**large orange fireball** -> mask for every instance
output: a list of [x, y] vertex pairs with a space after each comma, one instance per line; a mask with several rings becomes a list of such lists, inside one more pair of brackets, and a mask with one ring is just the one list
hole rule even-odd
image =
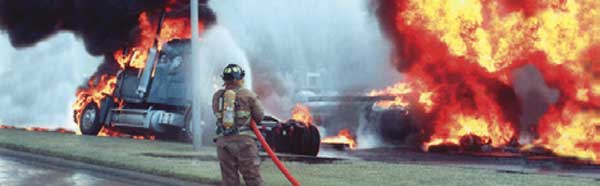
[[[429, 107], [426, 121], [420, 123], [428, 132], [429, 139], [423, 143], [425, 147], [445, 143], [458, 144], [461, 137], [474, 134], [495, 147], [506, 145], [520, 134], [515, 130], [519, 127], [520, 105], [524, 103], [515, 96], [511, 72], [527, 64], [535, 66], [542, 74], [546, 83], [560, 91], [560, 98], [539, 121], [535, 144], [549, 149], [560, 155], [580, 157], [600, 163], [600, 114], [600, 69], [600, 1], [594, 0], [450, 0], [446, 1], [424, 0], [380, 0], [378, 14], [383, 28], [395, 45], [395, 63], [398, 70], [406, 74], [406, 80], [401, 83], [409, 85], [418, 82], [425, 85], [409, 93], [400, 93], [408, 99], [399, 98], [396, 102], [413, 107]], [[394, 91], [386, 90], [388, 95], [398, 95]], [[428, 100], [404, 102], [400, 100], [411, 100]]]

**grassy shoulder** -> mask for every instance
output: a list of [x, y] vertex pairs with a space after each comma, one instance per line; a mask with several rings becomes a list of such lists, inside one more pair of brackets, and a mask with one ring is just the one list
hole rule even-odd
[[[119, 138], [81, 136], [65, 134], [30, 132], [8, 129], [0, 129], [0, 147], [40, 154], [111, 167], [138, 171], [162, 176], [166, 176], [210, 184], [216, 184], [220, 182], [220, 171], [216, 156], [216, 150], [212, 147], [206, 147], [196, 152], [192, 151], [192, 145], [157, 141], [125, 139]], [[395, 164], [359, 161], [339, 161], [332, 164], [309, 164], [294, 162], [285, 162], [286, 166], [303, 185], [320, 185], [324, 186], [345, 185], [473, 185], [538, 185], [542, 186], [555, 185], [571, 185], [575, 186], [588, 185], [599, 185], [600, 182], [589, 179], [529, 174], [518, 174], [500, 173], [492, 170], [459, 168], [441, 166]], [[269, 161], [264, 161], [260, 168], [267, 185], [289, 185], [273, 163]], [[147, 156], [142, 154], [171, 154], [192, 155], [205, 158], [182, 159]]]

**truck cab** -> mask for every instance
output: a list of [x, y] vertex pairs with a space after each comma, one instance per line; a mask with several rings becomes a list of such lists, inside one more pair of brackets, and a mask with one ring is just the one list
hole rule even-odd
[[191, 71], [191, 60], [189, 60], [190, 40], [180, 40], [176, 39], [165, 44], [160, 52], [150, 54], [149, 58], [156, 58], [154, 63], [149, 59], [144, 69], [126, 68], [117, 73], [117, 83], [112, 95], [107, 95], [101, 102], [99, 106], [91, 102], [84, 110], [79, 121], [82, 134], [97, 135], [102, 127], [107, 127], [131, 134], [142, 134], [151, 133], [160, 136], [173, 136], [186, 131], [189, 127], [192, 112], [192, 93], [190, 81]]

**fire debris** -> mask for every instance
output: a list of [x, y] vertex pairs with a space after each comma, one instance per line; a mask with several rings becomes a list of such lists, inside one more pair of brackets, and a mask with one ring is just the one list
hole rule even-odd
[[14, 129], [27, 131], [32, 132], [51, 132], [67, 134], [75, 134], [75, 132], [74, 131], [63, 128], [59, 128], [51, 129], [40, 127], [24, 127], [22, 128], [13, 126], [5, 125], [0, 125], [0, 129]]
[[5, 125], [0, 125], [0, 129], [14, 129], [17, 127]]
[[113, 129], [106, 128], [102, 128], [98, 134], [98, 136], [114, 137], [129, 138], [139, 140], [156, 140], [156, 136], [150, 134], [142, 135], [132, 135], [120, 132], [120, 131]]
[[357, 145], [355, 138], [352, 134], [351, 134], [349, 129], [345, 128], [345, 129], [340, 130], [337, 136], [331, 136], [321, 139], [321, 143], [330, 145], [339, 150], [344, 150], [346, 147], [352, 149], [356, 149]]
[[535, 139], [533, 145], [546, 148], [561, 156], [572, 156], [600, 163], [600, 117], [597, 113], [600, 109], [600, 29], [600, 10], [600, 1], [553, 0], [507, 1], [483, 1], [477, 0], [457, 1], [385, 0], [376, 0], [374, 5], [384, 32], [395, 45], [393, 62], [398, 71], [406, 74], [406, 80], [382, 91], [374, 91], [372, 95], [397, 95], [397, 99], [392, 102], [379, 102], [379, 107], [408, 106], [414, 111], [422, 113], [424, 119], [418, 122], [426, 139], [422, 140], [423, 150], [429, 150], [433, 146], [445, 144], [464, 145], [464, 139], [498, 148], [512, 144], [522, 135], [517, 129], [527, 123], [520, 123], [521, 104], [533, 104], [515, 95], [514, 86], [528, 79], [513, 79], [511, 72], [528, 64], [535, 66], [541, 73], [545, 82], [560, 91], [560, 97], [537, 122]]
[[[0, 129], [13, 129], [26, 131], [31, 132], [50, 132], [66, 134], [79, 134], [75, 132], [75, 131], [63, 128], [58, 128], [52, 129], [40, 127], [18, 127], [6, 125], [0, 125]], [[130, 135], [107, 129], [103, 129], [98, 135], [99, 136], [116, 137], [129, 138], [141, 140], [155, 140], [155, 136], [151, 135]]]

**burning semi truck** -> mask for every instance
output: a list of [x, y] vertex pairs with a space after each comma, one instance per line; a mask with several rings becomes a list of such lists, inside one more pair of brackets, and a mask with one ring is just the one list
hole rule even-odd
[[126, 68], [118, 73], [115, 80], [116, 85], [113, 93], [101, 99], [100, 104], [89, 102], [76, 120], [80, 125], [81, 133], [87, 135], [97, 135], [103, 127], [119, 128], [119, 130], [128, 133], [145, 133], [174, 134], [181, 129], [187, 129], [190, 122], [192, 109], [191, 92], [187, 76], [190, 72], [190, 61], [182, 57], [189, 53], [189, 40], [173, 40], [166, 44], [161, 52], [157, 52], [155, 48], [151, 49], [145, 68], [141, 70], [133, 68]]
[[[143, 35], [148, 41], [138, 47], [116, 51], [114, 55], [114, 61], [121, 67], [115, 75], [105, 74], [92, 77], [85, 88], [80, 89], [77, 95], [78, 99], [74, 106], [74, 120], [79, 126], [81, 133], [85, 135], [118, 135], [125, 134], [144, 139], [163, 139], [183, 141], [191, 141], [191, 131], [192, 115], [197, 114], [193, 107], [192, 100], [194, 92], [191, 87], [191, 79], [193, 71], [191, 59], [191, 48], [189, 18], [172, 18], [163, 10], [158, 18], [146, 13], [142, 13], [139, 20]], [[320, 138], [319, 132], [310, 120], [293, 119], [283, 122], [273, 117], [268, 116], [258, 125], [261, 131], [276, 152], [289, 153], [316, 156], [319, 150]], [[153, 23], [153, 18], [157, 20]]]

